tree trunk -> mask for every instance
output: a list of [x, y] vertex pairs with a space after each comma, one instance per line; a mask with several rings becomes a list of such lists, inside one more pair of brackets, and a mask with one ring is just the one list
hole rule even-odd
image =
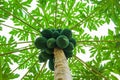
[[54, 76], [54, 80], [72, 80], [72, 78], [69, 67], [67, 61], [67, 60], [62, 49], [54, 48], [54, 52], [55, 62], [54, 68], [55, 66]]

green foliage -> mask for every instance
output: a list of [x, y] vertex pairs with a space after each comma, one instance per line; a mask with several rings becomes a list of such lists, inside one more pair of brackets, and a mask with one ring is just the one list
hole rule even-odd
[[119, 41], [118, 43], [117, 41], [115, 45], [116, 48], [120, 48], [120, 42], [119, 39], [120, 41], [120, 34], [116, 34], [118, 35], [114, 35], [114, 40], [115, 40]]
[[45, 37], [38, 37], [35, 41], [35, 43], [34, 43], [36, 47], [36, 48], [41, 49], [45, 49], [47, 45], [46, 46], [47, 40]]
[[120, 42], [117, 42], [116, 44], [116, 48], [120, 48]]
[[[68, 55], [68, 52], [64, 50], [66, 56], [70, 57], [68, 56], [74, 55], [72, 58], [68, 59], [69, 66], [72, 73], [73, 80], [110, 80], [110, 79], [114, 80], [118, 80], [118, 78], [110, 73], [120, 74], [120, 64], [119, 66], [120, 60], [120, 45], [120, 35], [119, 37], [120, 31], [120, 1], [118, 0], [83, 0], [85, 1], [79, 0], [58, 0], [60, 1], [54, 0], [37, 0], [35, 4], [34, 8], [32, 8], [34, 0], [26, 0], [28, 1], [20, 0], [1, 0], [0, 3], [0, 79], [3, 80], [11, 80], [16, 79], [20, 76], [14, 71], [18, 70], [26, 69], [28, 70], [22, 79], [25, 80], [31, 80], [29, 79], [36, 80], [48, 80], [46, 79], [53, 80], [54, 78], [54, 72], [49, 70], [49, 69], [44, 66], [43, 63], [37, 63], [38, 61], [38, 53], [40, 52], [44, 52], [44, 59], [53, 59], [53, 49], [46, 48], [38, 50], [32, 45], [35, 45], [34, 41], [37, 35], [38, 36], [43, 37], [44, 35], [48, 39], [52, 37], [56, 39], [60, 36], [59, 33], [63, 32], [64, 29], [69, 29], [73, 32], [72, 36], [72, 40], [70, 37], [69, 39], [69, 43], [71, 43], [71, 41], [75, 48], [76, 49], [72, 50]], [[110, 24], [112, 21], [115, 25], [114, 30], [112, 30], [110, 26], [108, 30], [108, 35], [100, 36], [96, 35], [98, 34], [91, 35], [91, 33], [100, 29], [99, 27], [105, 24]], [[90, 61], [85, 62], [81, 60], [79, 60], [83, 57], [78, 55], [83, 53], [86, 54], [90, 54]], [[19, 66], [13, 71], [11, 68], [15, 62]], [[46, 32], [42, 32], [43, 36], [40, 36], [40, 31], [47, 29]], [[66, 37], [70, 36], [68, 30], [68, 33], [65, 32]], [[80, 57], [80, 59], [79, 59], [75, 57], [76, 55]], [[5, 30], [8, 29], [11, 28], [11, 31]], [[86, 34], [86, 30], [90, 31], [89, 33], [87, 32]], [[6, 24], [6, 26], [4, 25], [2, 24]], [[47, 44], [46, 42], [46, 46], [47, 48]], [[53, 70], [53, 66], [51, 69]], [[7, 20], [8, 22], [5, 21]], [[9, 23], [10, 20], [10, 25]], [[50, 29], [55, 29], [53, 30]]]
[[[17, 78], [21, 75], [14, 73], [10, 73], [11, 69], [9, 65], [9, 61], [7, 62], [6, 63], [7, 59], [6, 61], [3, 57], [0, 57], [0, 79], [3, 80], [8, 80]], [[4, 71], [4, 69], [5, 69], [5, 70]]]
[[62, 49], [67, 47], [69, 44], [69, 40], [66, 36], [62, 35], [61, 34], [58, 38], [57, 36], [56, 42], [57, 46]]

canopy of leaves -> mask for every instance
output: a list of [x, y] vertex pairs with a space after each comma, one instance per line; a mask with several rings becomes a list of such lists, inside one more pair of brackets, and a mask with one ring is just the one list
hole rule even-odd
[[[48, 80], [53, 80], [54, 72], [51, 71], [47, 68], [46, 63], [42, 64], [41, 65], [38, 61], [38, 56], [39, 50], [35, 48], [34, 43], [35, 38], [40, 35], [40, 31], [47, 28], [54, 28], [59, 29], [59, 28], [63, 29], [68, 28], [72, 30], [73, 32], [73, 37], [76, 39], [77, 43], [76, 47], [74, 51], [74, 57], [68, 60], [69, 65], [72, 73], [73, 80], [108, 80], [112, 79], [113, 80], [117, 80], [117, 77], [111, 73], [120, 74], [120, 19], [120, 1], [118, 0], [35, 0], [0, 0], [0, 33], [1, 31], [0, 38], [0, 80], [8, 80], [12, 79], [19, 78], [19, 74], [14, 73], [17, 70], [26, 69], [28, 70], [21, 79], [26, 80], [45, 80], [50, 79]], [[115, 24], [115, 31], [108, 29], [108, 35], [97, 37], [99, 36], [91, 36], [88, 32], [87, 34], [85, 30], [86, 28], [90, 31], [97, 31], [102, 25], [107, 24], [105, 23], [110, 24], [110, 20], [111, 21]], [[91, 60], [86, 62], [82, 61], [77, 55], [81, 53], [87, 54], [85, 50], [85, 47], [89, 47], [90, 56]], [[14, 26], [9, 25], [4, 23], [9, 19], [12, 21]], [[9, 67], [15, 63], [19, 65], [13, 70]], [[6, 28], [10, 29], [10, 32], [3, 31], [5, 27]], [[9, 37], [2, 34], [4, 33], [1, 32], [8, 33]], [[35, 1], [34, 5], [30, 5]], [[32, 8], [33, 6], [37, 6], [33, 9]], [[20, 45], [24, 45], [21, 48]], [[105, 62], [105, 64], [102, 63]]]

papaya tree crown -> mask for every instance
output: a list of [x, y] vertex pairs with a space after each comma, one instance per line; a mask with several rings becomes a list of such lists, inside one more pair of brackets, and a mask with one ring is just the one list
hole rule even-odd
[[47, 62], [45, 61], [49, 60], [49, 68], [52, 70], [54, 70], [53, 66], [54, 64], [54, 53], [53, 55], [54, 48], [59, 48], [63, 50], [65, 55], [67, 59], [71, 57], [72, 57], [73, 53], [73, 49], [74, 49], [76, 45], [76, 41], [72, 36], [72, 31], [69, 29], [45, 29], [40, 32], [42, 36], [40, 36], [37, 38], [36, 39], [34, 43], [37, 49], [40, 49], [41, 51], [39, 55], [39, 60], [40, 64], [42, 62]]

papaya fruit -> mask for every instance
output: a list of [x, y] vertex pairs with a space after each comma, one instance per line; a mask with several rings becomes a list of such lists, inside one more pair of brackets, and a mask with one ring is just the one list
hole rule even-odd
[[69, 44], [69, 40], [65, 35], [61, 35], [57, 37], [56, 42], [57, 47], [62, 49], [67, 47]]
[[64, 53], [67, 59], [73, 56], [73, 52], [72, 51], [68, 51], [64, 50]]
[[50, 29], [44, 29], [41, 33], [43, 37], [47, 38], [51, 38], [53, 33]]
[[59, 31], [57, 32], [61, 33], [62, 29], [58, 29], [55, 31]]
[[61, 35], [65, 35], [66, 36], [70, 39], [72, 37], [72, 33], [71, 30], [67, 29], [65, 29], [61, 31]]
[[67, 50], [70, 51], [74, 49], [74, 46], [72, 42], [69, 42], [69, 45], [63, 50]]
[[60, 34], [58, 31], [54, 31], [52, 37], [56, 39]]
[[53, 38], [49, 38], [47, 41], [47, 47], [50, 48], [54, 48], [56, 45], [56, 40]]
[[45, 62], [48, 60], [48, 59], [45, 52], [44, 51], [40, 53], [38, 57], [40, 63]]
[[34, 43], [36, 47], [36, 48], [41, 49], [43, 49], [47, 47], [46, 42], [47, 44], [47, 39], [44, 37], [40, 37], [36, 38], [36, 39]]
[[54, 59], [49, 59], [49, 64], [48, 62], [49, 66], [49, 69], [53, 71], [54, 71]]
[[74, 47], [76, 46], [76, 40], [74, 38], [70, 38], [69, 41], [73, 43]]
[[45, 53], [49, 54], [53, 54], [54, 48], [50, 49], [48, 48], [44, 50], [47, 52]]
[[53, 59], [54, 58], [54, 54], [47, 54], [46, 51], [42, 51], [42, 53], [41, 51], [38, 57], [40, 63], [45, 62], [49, 59]]

